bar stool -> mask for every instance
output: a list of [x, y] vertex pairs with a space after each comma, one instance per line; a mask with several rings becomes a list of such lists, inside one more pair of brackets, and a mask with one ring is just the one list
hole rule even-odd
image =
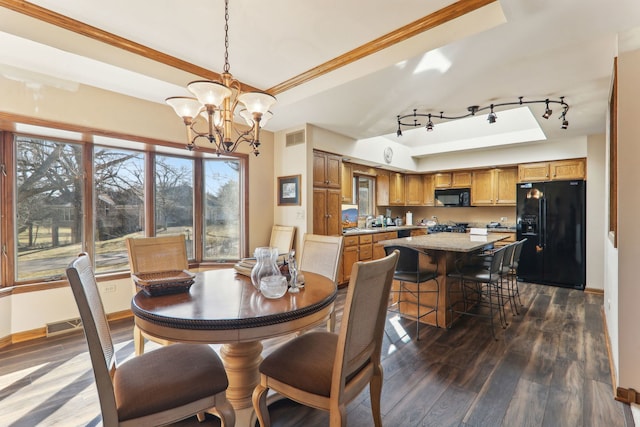
[[[501, 290], [502, 266], [506, 247], [502, 247], [486, 255], [472, 257], [472, 261], [456, 264], [456, 272], [450, 273], [448, 277], [456, 278], [460, 280], [461, 291], [463, 295], [464, 309], [459, 311], [454, 309], [453, 304], [450, 308], [451, 313], [489, 318], [493, 337], [497, 340], [494, 327], [495, 308], [499, 314], [501, 325], [505, 327], [503, 294]], [[483, 307], [487, 307], [489, 311], [488, 315], [478, 311]]]
[[517, 272], [519, 261], [524, 244], [527, 240], [526, 237], [525, 239], [518, 241], [514, 243], [515, 247], [509, 273], [510, 285], [509, 283], [510, 288], [509, 289], [510, 295], [516, 308], [516, 313], [519, 314], [518, 305], [523, 306], [520, 297], [517, 276]]
[[[435, 312], [436, 328], [438, 324], [438, 317], [437, 313], [439, 296], [439, 290], [437, 260], [430, 254], [413, 248], [401, 246], [385, 246], [385, 253], [389, 254], [396, 250], [400, 253], [397, 265], [393, 276], [394, 280], [399, 282], [398, 286], [393, 286], [391, 290], [392, 302], [388, 309], [390, 312], [397, 313], [401, 316], [416, 321], [416, 336], [419, 341], [419, 333], [420, 319]], [[407, 311], [407, 306], [416, 305], [415, 316]], [[425, 293], [433, 296], [426, 301], [420, 297]], [[426, 285], [430, 281], [435, 282], [435, 287]], [[429, 266], [425, 267], [426, 261], [430, 261]], [[414, 284], [408, 287], [407, 284]]]

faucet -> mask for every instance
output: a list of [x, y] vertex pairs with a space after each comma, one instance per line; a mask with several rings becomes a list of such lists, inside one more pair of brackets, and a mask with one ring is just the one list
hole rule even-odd
[[373, 218], [370, 214], [369, 216], [367, 216], [365, 224], [365, 228], [371, 228], [373, 223]]

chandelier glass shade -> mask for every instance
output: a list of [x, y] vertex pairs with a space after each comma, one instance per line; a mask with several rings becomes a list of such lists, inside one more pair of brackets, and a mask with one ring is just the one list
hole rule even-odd
[[[257, 91], [242, 92], [240, 83], [229, 73], [228, 50], [228, 0], [225, 0], [225, 60], [224, 71], [221, 75], [221, 81], [203, 80], [191, 81], [186, 87], [195, 97], [170, 97], [165, 100], [182, 119], [187, 131], [187, 149], [191, 150], [195, 149], [197, 138], [204, 138], [214, 145], [218, 155], [235, 152], [242, 142], [247, 142], [257, 157], [260, 144], [259, 138], [260, 130], [273, 115], [268, 109], [277, 102], [275, 97], [265, 92]], [[245, 130], [239, 130], [234, 125], [234, 116], [237, 108], [238, 114], [245, 122], [249, 128]]]
[[[491, 124], [497, 122], [498, 116], [494, 110], [500, 107], [542, 103], [546, 105], [544, 113], [541, 117], [545, 119], [549, 119], [553, 113], [549, 104], [559, 104], [562, 109], [558, 119], [562, 120], [561, 128], [566, 130], [569, 124], [566, 115], [570, 107], [563, 97], [556, 99], [526, 100], [519, 96], [518, 101], [498, 103], [494, 103], [486, 106], [482, 106], [474, 105], [467, 107], [467, 113], [459, 115], [447, 115], [442, 110], [439, 114], [433, 113], [423, 113], [414, 108], [411, 114], [397, 115], [397, 137], [402, 136], [402, 131], [403, 127], [409, 127], [413, 128], [423, 126], [429, 132], [434, 130], [434, 124], [432, 120], [435, 119], [442, 121], [447, 120], [455, 120], [474, 116], [478, 113], [488, 110], [490, 110], [486, 120]], [[424, 123], [420, 121], [423, 118], [427, 120]]]

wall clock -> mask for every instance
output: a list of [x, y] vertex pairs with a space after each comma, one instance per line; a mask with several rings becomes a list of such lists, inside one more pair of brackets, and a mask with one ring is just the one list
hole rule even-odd
[[384, 150], [384, 159], [387, 164], [391, 163], [393, 155], [393, 151], [391, 147], [386, 147]]

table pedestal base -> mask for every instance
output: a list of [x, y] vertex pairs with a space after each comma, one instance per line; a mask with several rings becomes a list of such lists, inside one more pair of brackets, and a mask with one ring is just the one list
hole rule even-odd
[[252, 404], [252, 394], [255, 387], [259, 382], [259, 373], [258, 369], [259, 365], [262, 360], [261, 354], [263, 347], [260, 341], [253, 341], [251, 342], [231, 343], [225, 344], [221, 347], [220, 354], [226, 370], [229, 381], [229, 386], [226, 393], [227, 398], [234, 408], [236, 415], [236, 426], [249, 426], [252, 420], [256, 420]]

